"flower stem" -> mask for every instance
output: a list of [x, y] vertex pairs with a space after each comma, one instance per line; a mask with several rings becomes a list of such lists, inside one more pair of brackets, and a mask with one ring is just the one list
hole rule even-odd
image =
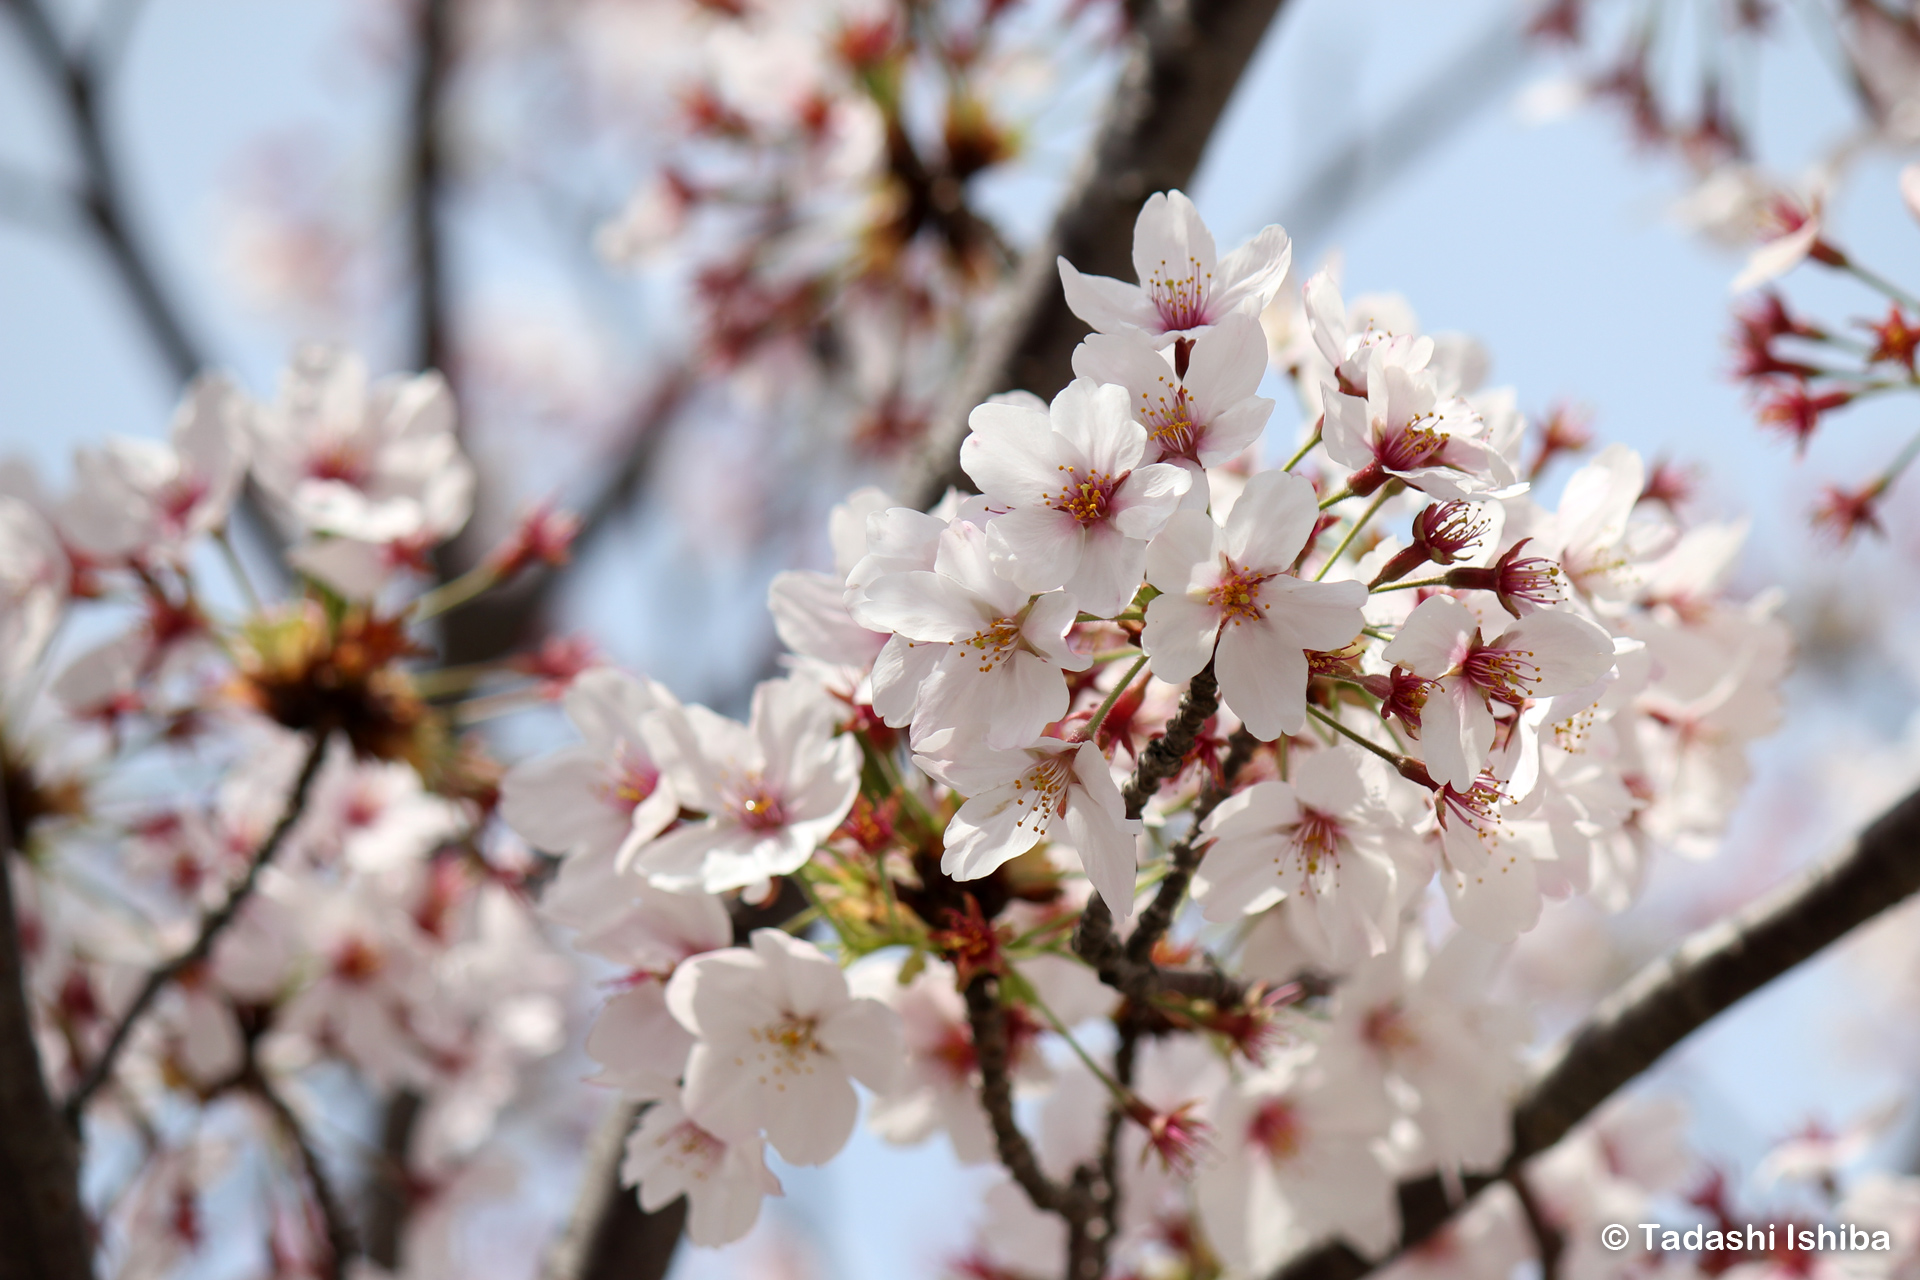
[[1447, 585], [1447, 576], [1443, 576], [1420, 580], [1402, 581], [1370, 588], [1372, 591], [1379, 592], [1429, 587], [1443, 587]]
[[1109, 694], [1091, 719], [1083, 732], [1083, 740], [1092, 741], [1097, 731], [1121, 694], [1125, 691], [1148, 662], [1148, 655], [1142, 654]]
[[1328, 715], [1316, 707], [1310, 705], [1307, 709], [1311, 715], [1362, 747], [1398, 768], [1402, 762], [1402, 757], [1371, 741], [1350, 728], [1335, 717]]
[[414, 601], [414, 617], [416, 621], [425, 621], [466, 603], [497, 584], [499, 575], [490, 563], [484, 562], [467, 572], [424, 593]]
[[1288, 460], [1281, 469], [1289, 472], [1297, 465], [1321, 442], [1324, 426], [1324, 415], [1316, 423], [1310, 436]]
[[1315, 576], [1314, 581], [1321, 581], [1354, 541], [1361, 530], [1380, 509], [1396, 487], [1388, 485], [1382, 487], [1374, 499], [1351, 526]]
[[1871, 270], [1860, 265], [1850, 256], [1846, 256], [1843, 269], [1865, 284], [1909, 309], [1920, 311], [1920, 299]]

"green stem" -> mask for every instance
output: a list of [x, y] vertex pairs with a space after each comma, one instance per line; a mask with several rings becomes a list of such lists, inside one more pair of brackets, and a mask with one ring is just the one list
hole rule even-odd
[[1304, 459], [1321, 441], [1324, 427], [1324, 415], [1316, 423], [1311, 435], [1287, 461], [1281, 469], [1289, 472]]
[[1068, 1044], [1073, 1051], [1095, 1076], [1101, 1081], [1114, 1097], [1125, 1103], [1132, 1095], [1121, 1085], [1083, 1048], [1058, 1016], [1045, 1004], [1034, 987], [1010, 965], [1002, 977], [1003, 985], [1012, 988], [1016, 996], [1039, 1011], [1045, 1020]]
[[484, 562], [458, 577], [438, 586], [418, 597], [414, 604], [414, 617], [416, 621], [428, 620], [470, 601], [496, 584], [499, 576], [491, 565]]
[[1911, 294], [1867, 268], [1860, 265], [1849, 256], [1844, 261], [1842, 268], [1859, 280], [1910, 310], [1920, 311], [1920, 300]]
[[1323, 511], [1349, 498], [1355, 496], [1350, 487], [1343, 486], [1340, 490], [1318, 502], [1319, 509]]
[[1443, 587], [1447, 585], [1447, 578], [1443, 576], [1421, 580], [1403, 581], [1371, 588], [1372, 591], [1379, 592], [1430, 587]]
[[1398, 768], [1402, 762], [1402, 757], [1375, 743], [1354, 731], [1335, 717], [1329, 716], [1318, 708], [1310, 705], [1307, 710], [1314, 717], [1362, 747]]
[[1148, 662], [1148, 657], [1143, 653], [1108, 695], [1086, 727], [1083, 733], [1083, 740], [1092, 741], [1099, 728], [1121, 694], [1125, 691]]
[[1352, 525], [1315, 576], [1314, 581], [1321, 581], [1351, 545], [1361, 530], [1380, 509], [1397, 486], [1384, 485], [1371, 503]]

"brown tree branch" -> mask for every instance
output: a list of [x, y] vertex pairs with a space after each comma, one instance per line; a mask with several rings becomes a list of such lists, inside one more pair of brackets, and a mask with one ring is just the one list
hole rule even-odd
[[182, 314], [161, 285], [158, 275], [133, 233], [128, 201], [106, 137], [101, 115], [99, 78], [92, 63], [67, 53], [51, 15], [41, 0], [4, 0], [14, 13], [31, 55], [52, 84], [62, 104], [80, 154], [83, 184], [76, 198], [157, 349], [178, 381], [187, 382], [207, 364], [202, 348], [190, 334]]
[[420, 0], [420, 30], [407, 126], [409, 173], [408, 229], [415, 274], [415, 368], [446, 370], [448, 355], [448, 286], [439, 208], [445, 176], [445, 155], [442, 122], [444, 93], [452, 62], [451, 0]]
[[923, 509], [932, 505], [949, 486], [972, 489], [957, 460], [969, 410], [993, 393], [1019, 387], [1048, 399], [1072, 380], [1071, 353], [1088, 328], [1067, 308], [1055, 261], [1062, 255], [1083, 271], [1131, 279], [1132, 230], [1142, 201], [1153, 192], [1188, 184], [1218, 120], [1283, 0], [1149, 0], [1131, 8], [1137, 18], [1132, 47], [1093, 144], [1047, 236], [1023, 259], [1000, 315], [988, 326], [942, 416], [931, 429], [925, 451], [902, 487], [907, 501]]
[[47, 1087], [34, 1037], [25, 960], [12, 890], [12, 825], [6, 810], [5, 788], [0, 786], [0, 1243], [0, 1280], [91, 1280], [92, 1235], [79, 1195], [76, 1147]]
[[1065, 1216], [1071, 1225], [1084, 1206], [1075, 1205], [1072, 1187], [1057, 1183], [1042, 1170], [1037, 1155], [1014, 1117], [1010, 1061], [1010, 1050], [998, 979], [991, 973], [980, 973], [964, 989], [975, 1060], [981, 1076], [980, 1099], [992, 1130], [999, 1160], [1037, 1208]]
[[330, 734], [321, 730], [314, 737], [280, 817], [227, 899], [203, 920], [194, 942], [177, 956], [152, 971], [115, 1026], [104, 1048], [84, 1073], [62, 1108], [69, 1124], [77, 1132], [87, 1102], [110, 1077], [118, 1057], [132, 1031], [162, 990], [184, 971], [207, 958], [224, 930], [231, 924], [255, 890], [261, 872], [273, 860], [305, 810], [307, 799], [325, 756]]
[[624, 1100], [615, 1105], [595, 1131], [586, 1154], [578, 1197], [567, 1225], [543, 1261], [540, 1280], [583, 1280], [589, 1276], [623, 1280], [661, 1280], [673, 1258], [688, 1209], [683, 1197], [650, 1214], [641, 1208], [635, 1194], [623, 1185], [620, 1172], [627, 1138], [644, 1110], [643, 1105]]
[[328, 1280], [342, 1280], [358, 1250], [353, 1229], [321, 1159], [298, 1116], [256, 1064], [249, 1063], [249, 1070], [242, 1087], [260, 1102], [297, 1154], [326, 1237], [329, 1259], [325, 1274]]
[[[1512, 1150], [1499, 1174], [1466, 1179], [1470, 1193], [1520, 1168], [1527, 1160], [1551, 1147], [1618, 1089], [1641, 1074], [1693, 1032], [1748, 995], [1798, 966], [1861, 924], [1920, 891], [1920, 790], [1916, 790], [1870, 824], [1841, 856], [1824, 861], [1732, 916], [1693, 934], [1670, 955], [1650, 965], [1607, 998], [1558, 1051], [1514, 1109]], [[1274, 1280], [1356, 1280], [1432, 1235], [1466, 1203], [1450, 1203], [1433, 1178], [1401, 1184], [1402, 1241], [1389, 1256], [1371, 1264], [1342, 1243], [1320, 1247], [1281, 1268]]]

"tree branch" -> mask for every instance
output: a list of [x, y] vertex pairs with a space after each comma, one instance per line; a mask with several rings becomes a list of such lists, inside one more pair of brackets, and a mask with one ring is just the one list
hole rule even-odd
[[4, 787], [0, 787], [0, 1242], [0, 1280], [88, 1280], [92, 1276], [90, 1227], [79, 1197], [77, 1152], [47, 1087], [34, 1036], [25, 961], [13, 897], [11, 831]]
[[77, 1133], [80, 1119], [89, 1100], [110, 1077], [115, 1064], [132, 1031], [160, 992], [184, 970], [208, 958], [221, 933], [230, 925], [253, 892], [263, 869], [272, 861], [304, 811], [310, 790], [323, 762], [330, 734], [324, 730], [315, 735], [282, 813], [241, 879], [221, 906], [204, 918], [194, 942], [176, 957], [150, 973], [143, 986], [115, 1026], [106, 1044], [63, 1105], [68, 1125]]
[[[1748, 995], [1801, 964], [1861, 924], [1920, 891], [1920, 790], [1916, 790], [1870, 824], [1841, 856], [1820, 863], [1735, 915], [1691, 935], [1670, 955], [1648, 966], [1604, 1001], [1539, 1074], [1514, 1111], [1512, 1149], [1500, 1174], [1467, 1179], [1473, 1193], [1554, 1145], [1618, 1089], [1642, 1073], [1693, 1032]], [[1274, 1280], [1355, 1280], [1433, 1234], [1466, 1203], [1450, 1203], [1432, 1178], [1401, 1184], [1403, 1222], [1402, 1242], [1388, 1257], [1371, 1264], [1341, 1243], [1317, 1248], [1278, 1271]]]
[[451, 0], [421, 0], [419, 44], [408, 119], [409, 171], [409, 234], [416, 278], [414, 367], [444, 371], [449, 353], [447, 343], [448, 290], [438, 208], [444, 179], [445, 161], [441, 123], [443, 94], [451, 65]]
[[641, 1208], [635, 1194], [623, 1185], [620, 1173], [626, 1142], [645, 1106], [624, 1099], [615, 1105], [596, 1129], [586, 1153], [578, 1197], [566, 1227], [543, 1261], [540, 1280], [584, 1280], [589, 1277], [617, 1277], [621, 1280], [662, 1280], [673, 1257], [688, 1210], [683, 1197], [650, 1214]]
[[976, 1064], [981, 1074], [980, 1098], [993, 1132], [999, 1160], [1037, 1208], [1065, 1216], [1071, 1225], [1076, 1215], [1071, 1188], [1052, 1181], [1040, 1166], [1038, 1157], [1014, 1117], [1009, 1046], [997, 977], [983, 972], [971, 980], [964, 991]]
[[1138, 17], [1132, 48], [1093, 145], [1047, 236], [1025, 256], [999, 316], [988, 326], [946, 409], [930, 431], [926, 448], [902, 488], [908, 502], [925, 510], [950, 486], [972, 489], [957, 460], [969, 410], [989, 395], [1019, 387], [1048, 399], [1072, 379], [1071, 353], [1088, 328], [1067, 309], [1055, 260], [1063, 255], [1085, 272], [1131, 278], [1131, 234], [1141, 204], [1150, 193], [1188, 184], [1218, 120], [1283, 0], [1152, 0], [1133, 8]]
[[128, 203], [107, 143], [100, 114], [99, 87], [92, 65], [67, 55], [57, 29], [42, 0], [4, 0], [14, 12], [29, 49], [60, 97], [79, 149], [84, 182], [78, 201], [155, 344], [178, 382], [188, 382], [207, 363], [200, 345], [191, 337], [178, 308], [166, 294], [153, 267], [132, 234]]
[[357, 1251], [354, 1233], [343, 1206], [334, 1190], [329, 1176], [299, 1117], [257, 1066], [249, 1064], [251, 1068], [242, 1086], [261, 1103], [298, 1154], [314, 1205], [321, 1219], [330, 1256], [325, 1274], [329, 1280], [343, 1280]]

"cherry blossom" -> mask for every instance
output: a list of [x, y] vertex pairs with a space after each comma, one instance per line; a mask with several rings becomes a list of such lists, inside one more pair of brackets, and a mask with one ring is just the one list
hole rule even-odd
[[707, 814], [703, 821], [688, 824], [637, 845], [630, 856], [635, 869], [662, 888], [716, 892], [754, 883], [801, 867], [850, 810], [858, 788], [859, 752], [851, 738], [834, 735], [834, 712], [820, 690], [799, 677], [763, 683], [755, 692], [750, 723], [744, 726], [699, 706], [657, 708], [644, 719], [643, 737], [682, 806]]
[[957, 521], [940, 535], [934, 569], [884, 575], [868, 585], [862, 616], [911, 640], [950, 644], [921, 688], [913, 719], [916, 748], [938, 751], [951, 737], [984, 737], [993, 748], [1016, 748], [1037, 739], [1045, 726], [1062, 717], [1069, 706], [1064, 672], [1085, 670], [1091, 659], [1072, 650], [1065, 641], [1079, 610], [1072, 594], [1056, 590], [1035, 596], [997, 573], [985, 533], [969, 521]]
[[1346, 484], [1354, 494], [1367, 495], [1393, 477], [1446, 500], [1514, 491], [1516, 478], [1510, 463], [1490, 444], [1486, 420], [1463, 396], [1443, 396], [1434, 371], [1413, 366], [1402, 354], [1378, 348], [1369, 353], [1365, 396], [1341, 394], [1335, 387], [1322, 388], [1325, 411], [1324, 438], [1329, 456], [1352, 472]]
[[1015, 405], [989, 403], [976, 408], [969, 418], [970, 434], [961, 447], [962, 463], [996, 514], [988, 524], [988, 547], [997, 568], [1031, 593], [1064, 588], [1084, 610], [1102, 617], [1120, 613], [1137, 590], [1149, 539], [1161, 529], [1192, 482], [1187, 473], [1168, 463], [1141, 464], [1148, 442], [1146, 430], [1131, 418], [1123, 389], [1076, 380], [1057, 395], [1045, 416]]
[[630, 864], [635, 853], [677, 819], [680, 802], [648, 748], [642, 726], [647, 715], [679, 705], [663, 686], [608, 668], [596, 668], [574, 679], [561, 701], [568, 718], [582, 736], [582, 743], [518, 763], [501, 781], [501, 815], [508, 824], [537, 847], [565, 854], [557, 880], [543, 900], [543, 910], [558, 922], [583, 926], [622, 906], [617, 889], [610, 892], [609, 879]]
[[76, 458], [77, 486], [66, 516], [76, 541], [92, 557], [107, 561], [127, 559], [181, 563], [191, 542], [222, 527], [247, 468], [246, 406], [242, 395], [223, 377], [210, 375], [197, 379], [186, 391], [172, 423], [169, 442], [116, 438], [100, 450], [82, 449]]
[[1187, 680], [1213, 659], [1224, 702], [1263, 741], [1299, 731], [1305, 720], [1306, 650], [1336, 650], [1360, 632], [1366, 588], [1358, 582], [1309, 583], [1295, 576], [1292, 568], [1319, 514], [1310, 483], [1284, 472], [1262, 472], [1252, 478], [1222, 527], [1201, 512], [1178, 512], [1149, 549], [1145, 577], [1160, 593], [1148, 606], [1142, 643], [1162, 680]]
[[1342, 1238], [1365, 1255], [1376, 1255], [1394, 1241], [1400, 1226], [1392, 1179], [1373, 1147], [1388, 1118], [1384, 1101], [1370, 1094], [1359, 1082], [1316, 1063], [1312, 1056], [1295, 1052], [1242, 1079], [1224, 1093], [1218, 1106], [1218, 1156], [1201, 1167], [1197, 1181], [1201, 1216], [1211, 1242], [1230, 1266], [1247, 1274], [1266, 1275], [1292, 1253], [1329, 1236]]
[[1117, 918], [1131, 915], [1140, 820], [1129, 819], [1105, 757], [1094, 743], [1043, 738], [1029, 746], [1008, 751], [977, 743], [947, 759], [915, 758], [922, 769], [968, 798], [945, 829], [942, 871], [963, 882], [986, 875], [1064, 826], [1093, 884]]
[[1073, 369], [1082, 380], [1121, 386], [1127, 391], [1132, 418], [1147, 429], [1151, 461], [1177, 463], [1193, 470], [1220, 465], [1237, 456], [1258, 438], [1272, 412], [1273, 402], [1255, 394], [1266, 369], [1264, 337], [1256, 321], [1236, 311], [1199, 333], [1185, 350], [1167, 350], [1136, 329], [1088, 336], [1074, 352]]
[[1224, 259], [1218, 259], [1214, 240], [1191, 201], [1178, 190], [1149, 196], [1135, 223], [1132, 255], [1138, 284], [1131, 285], [1105, 277], [1085, 276], [1062, 257], [1058, 265], [1069, 308], [1102, 334], [1140, 330], [1163, 346], [1239, 311], [1256, 317], [1277, 293], [1291, 262], [1291, 244], [1283, 229], [1270, 225]]
[[1222, 801], [1200, 828], [1210, 842], [1194, 892], [1210, 920], [1226, 921], [1282, 903], [1292, 929], [1311, 953], [1342, 966], [1385, 951], [1393, 942], [1411, 877], [1425, 872], [1420, 853], [1397, 831], [1398, 821], [1364, 779], [1352, 752], [1335, 749], [1307, 755], [1293, 766], [1288, 781], [1263, 781]]
[[675, 1019], [697, 1038], [687, 1065], [683, 1102], [689, 1116], [703, 1128], [732, 1142], [754, 1140], [763, 1129], [775, 1150], [793, 1164], [824, 1164], [844, 1146], [854, 1127], [858, 1105], [851, 1079], [883, 1091], [891, 1084], [901, 1051], [897, 1015], [876, 1000], [852, 997], [840, 968], [811, 944], [769, 928], [754, 932], [750, 948], [732, 948], [696, 957], [681, 965], [667, 985], [666, 1001]]
[[620, 1176], [627, 1186], [637, 1186], [641, 1208], [655, 1213], [683, 1195], [688, 1201], [687, 1235], [695, 1244], [710, 1247], [727, 1244], [745, 1235], [758, 1219], [764, 1197], [784, 1194], [779, 1180], [764, 1164], [765, 1141], [757, 1136], [723, 1140], [690, 1119], [679, 1100], [668, 1098], [649, 1105], [626, 1145]]
[[1423, 709], [1421, 734], [1428, 770], [1435, 780], [1466, 792], [1488, 760], [1496, 729], [1493, 702], [1517, 710], [1526, 700], [1567, 693], [1598, 681], [1613, 665], [1614, 643], [1597, 625], [1570, 613], [1541, 611], [1518, 620], [1492, 640], [1483, 640], [1478, 619], [1465, 605], [1446, 597], [1433, 597], [1419, 604], [1382, 657], [1436, 683]]

